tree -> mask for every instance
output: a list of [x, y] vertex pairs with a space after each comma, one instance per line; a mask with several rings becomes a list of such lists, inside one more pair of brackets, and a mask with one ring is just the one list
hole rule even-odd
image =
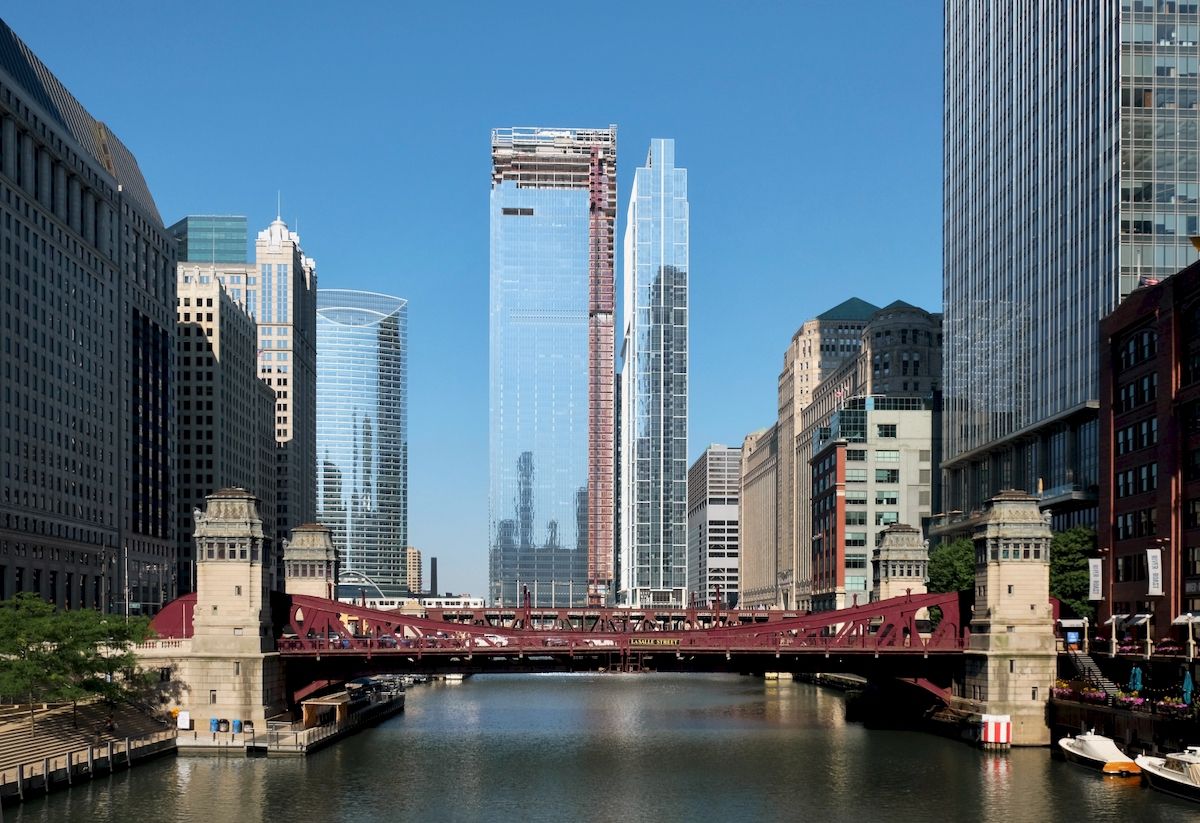
[[942, 543], [930, 553], [928, 567], [928, 588], [930, 592], [974, 591], [975, 583], [975, 552], [973, 542], [968, 538], [963, 537], [948, 543]]
[[150, 634], [148, 617], [136, 617], [128, 620], [85, 609], [59, 613], [62, 635], [59, 641], [59, 654], [63, 659], [67, 674], [58, 699], [75, 702], [98, 696], [110, 703], [137, 696], [143, 685], [138, 673], [136, 656], [132, 650], [132, 644], [144, 641]]
[[1096, 534], [1091, 528], [1076, 526], [1064, 532], [1054, 533], [1050, 547], [1050, 593], [1079, 617], [1092, 618], [1095, 613], [1094, 607], [1088, 599], [1089, 581], [1088, 557], [1095, 552]]
[[0, 697], [30, 704], [31, 726], [34, 721], [33, 704], [40, 702], [75, 702], [99, 696], [110, 702], [130, 698], [137, 694], [141, 685], [131, 644], [144, 641], [150, 632], [148, 618], [140, 617], [127, 620], [91, 610], [57, 611], [34, 593], [20, 593], [12, 600], [0, 602]]
[[31, 728], [34, 722], [33, 704], [54, 699], [63, 679], [63, 668], [50, 639], [54, 632], [55, 612], [53, 606], [32, 593], [20, 593], [12, 600], [0, 602], [0, 695], [15, 703], [28, 702], [30, 706]]

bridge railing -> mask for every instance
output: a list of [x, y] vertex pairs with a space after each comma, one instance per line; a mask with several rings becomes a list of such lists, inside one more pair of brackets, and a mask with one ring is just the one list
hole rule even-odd
[[699, 632], [646, 632], [600, 636], [581, 636], [540, 632], [529, 636], [510, 637], [507, 643], [483, 643], [474, 638], [426, 637], [382, 644], [372, 639], [347, 638], [336, 641], [321, 639], [282, 639], [276, 642], [280, 652], [358, 655], [364, 654], [419, 655], [425, 654], [502, 656], [514, 654], [579, 653], [598, 653], [627, 650], [650, 651], [689, 650], [711, 652], [741, 652], [826, 650], [862, 650], [882, 652], [955, 651], [965, 647], [966, 638], [951, 634], [938, 641], [935, 632], [863, 631], [829, 634], [814, 632], [767, 631], [750, 633], [726, 634]]

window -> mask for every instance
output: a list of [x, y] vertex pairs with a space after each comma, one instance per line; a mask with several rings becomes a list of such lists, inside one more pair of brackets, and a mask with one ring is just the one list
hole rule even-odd
[[[1185, 481], [1192, 481], [1200, 479], [1200, 448], [1191, 448], [1184, 456], [1184, 464], [1183, 471]], [[1155, 486], [1157, 479], [1157, 464], [1151, 464], [1155, 470]]]
[[1138, 553], [1116, 558], [1116, 582], [1134, 582], [1147, 580], [1147, 572], [1146, 556], [1143, 551]]
[[1185, 554], [1185, 562], [1183, 571], [1186, 576], [1200, 576], [1200, 546], [1194, 546], [1186, 549]]
[[[1153, 536], [1157, 533], [1156, 522], [1156, 510], [1151, 508], [1126, 513], [1118, 514], [1115, 521], [1116, 529], [1116, 539], [1121, 540], [1139, 537]], [[1195, 518], [1200, 511], [1200, 506], [1195, 506], [1190, 516], [1185, 508], [1185, 519], [1189, 517]], [[1200, 501], [1189, 501], [1189, 503], [1200, 503]]]
[[[1200, 526], [1200, 498], [1195, 498], [1186, 501], [1184, 508], [1184, 519], [1186, 528], [1195, 528]], [[1153, 510], [1150, 511], [1151, 515], [1153, 515]]]
[[867, 525], [867, 512], [860, 510], [848, 510], [845, 514], [845, 525]]
[[899, 495], [897, 491], [877, 491], [875, 495], [875, 505], [889, 505], [893, 506], [898, 505], [898, 499]]
[[853, 491], [847, 490], [845, 493], [845, 503], [849, 505], [865, 505], [867, 502], [867, 491]]
[[900, 473], [898, 469], [875, 469], [875, 481], [879, 483], [887, 483], [892, 484], [899, 483], [900, 479]]
[[876, 450], [875, 455], [876, 462], [899, 462], [900, 454], [898, 450]]
[[846, 460], [849, 462], [858, 462], [865, 461], [866, 457], [866, 453], [865, 450], [851, 449], [846, 450]]
[[882, 438], [897, 438], [897, 428], [896, 424], [877, 424], [877, 437]]
[[880, 511], [875, 513], [875, 526], [885, 526], [897, 523], [898, 521], [898, 512], [894, 511]]
[[217, 690], [210, 690], [210, 704], [217, 704]]
[[846, 471], [846, 482], [849, 483], [854, 482], [865, 483], [867, 479], [867, 473], [866, 469], [848, 469]]
[[845, 544], [848, 547], [865, 547], [867, 544], [866, 540], [867, 536], [867, 532], [854, 532], [846, 531]]

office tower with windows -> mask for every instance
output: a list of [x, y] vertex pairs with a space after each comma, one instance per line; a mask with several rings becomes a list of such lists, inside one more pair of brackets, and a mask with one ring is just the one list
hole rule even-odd
[[178, 258], [180, 262], [207, 263], [211, 264], [222, 263], [246, 264], [247, 260], [248, 234], [246, 217], [241, 215], [188, 215], [173, 225], [169, 229], [178, 246]]
[[422, 553], [417, 547], [407, 546], [405, 558], [407, 571], [407, 587], [409, 593], [419, 595], [423, 590]]
[[176, 492], [179, 593], [195, 592], [196, 568], [194, 550], [195, 512], [205, 509], [207, 495], [235, 486], [250, 491], [261, 501], [259, 518], [263, 521], [265, 554], [272, 557], [275, 510], [275, 439], [273, 426], [275, 394], [257, 375], [257, 324], [233, 293], [241, 295], [245, 276], [255, 270], [244, 263], [217, 268], [211, 264], [180, 263], [178, 267], [178, 330], [176, 356], [176, 423], [179, 445]]
[[1195, 636], [1184, 615], [1200, 614], [1200, 264], [1195, 264], [1161, 283], [1136, 291], [1101, 323], [1099, 524], [1096, 531], [1103, 564], [1104, 601], [1098, 604], [1098, 624], [1111, 623], [1114, 639], [1128, 633], [1142, 640]]
[[96, 120], [4, 22], [0, 20], [0, 419], [0, 599], [31, 591], [63, 608], [90, 607], [134, 611], [175, 597], [173, 364], [175, 334], [175, 248], [135, 158], [104, 122]]
[[407, 300], [382, 294], [344, 289], [320, 289], [317, 293], [317, 456], [319, 461], [317, 519], [331, 530], [340, 561], [342, 577], [355, 589], [366, 587], [373, 596], [395, 596], [408, 591], [407, 466]]
[[616, 126], [599, 130], [527, 128], [498, 129], [492, 132], [492, 181], [490, 199], [490, 279], [489, 598], [496, 603], [516, 604], [526, 588], [536, 604], [603, 603], [611, 598], [613, 555], [614, 390], [613, 245], [616, 198]]
[[[799, 525], [803, 550], [797, 554], [796, 575], [802, 595], [797, 603], [798, 608], [815, 609], [820, 548], [827, 558], [838, 556], [827, 533], [824, 542], [817, 540], [817, 515], [812, 502], [817, 497], [813, 486], [817, 476], [810, 463], [816, 453], [829, 445], [830, 433], [849, 412], [870, 398], [875, 410], [890, 409], [901, 415], [909, 437], [927, 443], [917, 447], [914, 467], [901, 473], [905, 479], [897, 501], [874, 497], [872, 487], [865, 487], [869, 505], [885, 506], [884, 513], [902, 511], [903, 523], [924, 529], [934, 513], [941, 511], [941, 483], [936, 468], [941, 458], [942, 316], [898, 300], [874, 312], [861, 330], [858, 355], [825, 377], [811, 392], [811, 401], [802, 414], [796, 449], [806, 472], [796, 506], [804, 511]], [[847, 573], [847, 579], [857, 583], [860, 554], [852, 544], [850, 553], [853, 571]], [[876, 513], [868, 507], [864, 515], [848, 505], [847, 524], [856, 518], [874, 519]], [[859, 498], [863, 491], [847, 485], [845, 502]], [[827, 596], [830, 584], [827, 576], [823, 584]], [[860, 589], [850, 589], [850, 602]], [[861, 463], [877, 460], [869, 454]], [[857, 447], [851, 446], [847, 454], [853, 456]], [[920, 401], [918, 410], [908, 400]], [[867, 543], [873, 547], [874, 532]], [[868, 483], [876, 476], [868, 472]], [[843, 427], [848, 434], [856, 429]]]
[[1187, 238], [1200, 232], [1200, 192], [1197, 177], [1197, 103], [1200, 92], [1200, 10], [1196, 1], [1104, 0], [1088, 4], [947, 0], [945, 7], [944, 112], [944, 303], [946, 328], [945, 507], [953, 515], [939, 532], [968, 531], [987, 500], [1005, 487], [1036, 492], [1057, 529], [1095, 522], [1097, 498], [1098, 323], [1141, 282], [1165, 278], [1197, 258]]
[[687, 589], [687, 478], [689, 210], [686, 169], [675, 167], [673, 139], [652, 139], [645, 166], [637, 168], [629, 202], [624, 243], [624, 316], [622, 345], [620, 458], [622, 476], [619, 602], [633, 606], [684, 605]]
[[808, 607], [815, 612], [869, 603], [872, 586], [870, 555], [883, 530], [896, 523], [919, 524], [929, 515], [933, 446], [933, 400], [928, 397], [859, 396], [847, 399], [814, 438], [809, 466], [811, 474], [811, 562], [809, 566], [811, 601]]
[[775, 431], [778, 449], [777, 463], [776, 542], [764, 564], [770, 575], [754, 587], [755, 596], [746, 599], [748, 605], [778, 605], [784, 608], [808, 608], [811, 593], [807, 559], [810, 552], [810, 509], [811, 477], [808, 464], [812, 443], [804, 431], [803, 416], [823, 380], [861, 357], [863, 329], [878, 308], [862, 299], [852, 297], [802, 324], [793, 336], [784, 354], [784, 363], [778, 379], [778, 416]]
[[809, 551], [808, 530], [808, 506], [810, 479], [807, 464], [812, 442], [803, 440], [802, 415], [822, 380], [859, 356], [863, 326], [879, 308], [858, 298], [851, 298], [804, 322], [794, 334], [784, 354], [784, 363], [777, 382], [778, 419], [771, 427], [747, 437], [743, 450], [745, 484], [741, 501], [743, 520], [741, 555], [741, 603], [750, 606], [780, 606], [784, 608], [804, 608], [809, 595], [805, 559]]
[[[290, 231], [279, 216], [267, 229], [258, 233], [256, 244], [256, 263], [240, 285], [229, 284], [236, 300], [244, 299], [246, 310], [258, 323], [258, 374], [277, 395], [273, 418], [276, 447], [276, 511], [273, 545], [278, 549], [294, 527], [314, 521], [316, 512], [316, 307], [317, 282], [315, 261], [304, 255], [298, 234]], [[282, 552], [275, 551], [276, 580], [282, 580]]]
[[739, 598], [739, 496], [741, 461], [741, 448], [714, 444], [708, 447], [689, 469], [688, 494], [688, 596], [701, 606], [715, 604], [719, 607], [735, 607]]

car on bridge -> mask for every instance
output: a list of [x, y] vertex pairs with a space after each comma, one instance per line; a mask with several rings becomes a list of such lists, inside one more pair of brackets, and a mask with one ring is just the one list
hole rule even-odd
[[509, 638], [496, 634], [483, 634], [485, 635], [474, 637], [474, 643], [476, 646], [487, 647], [503, 647], [509, 645]]

